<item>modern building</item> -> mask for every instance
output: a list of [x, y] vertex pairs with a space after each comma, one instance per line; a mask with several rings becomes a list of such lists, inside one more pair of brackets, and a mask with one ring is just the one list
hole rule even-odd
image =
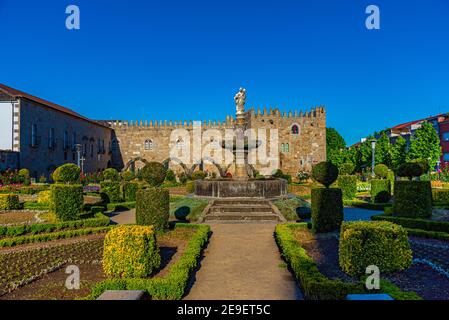
[[[120, 170], [126, 168], [133, 169], [150, 161], [166, 162], [175, 172], [186, 171], [188, 165], [173, 160], [169, 153], [173, 146], [183, 148], [194, 145], [194, 123], [190, 121], [98, 121], [89, 119], [69, 109], [15, 89], [0, 84], [0, 171], [9, 168], [28, 168], [33, 176], [37, 178], [42, 174], [48, 176], [56, 167], [69, 162], [78, 163], [78, 154], [77, 149], [81, 151], [81, 162], [84, 172], [97, 172], [109, 167], [114, 167]], [[326, 113], [324, 107], [319, 106], [307, 112], [282, 112], [276, 108], [250, 108], [245, 114], [249, 129], [265, 129], [268, 138], [275, 130], [278, 137], [278, 148], [279, 168], [285, 172], [295, 176], [298, 171], [310, 171], [313, 165], [326, 159]], [[225, 121], [201, 121], [201, 136], [205, 139], [205, 130], [217, 133], [223, 137], [226, 130], [234, 128], [235, 118], [229, 115]], [[172, 133], [177, 130], [182, 130], [187, 134], [187, 138], [172, 141]], [[216, 164], [208, 166], [208, 170], [223, 174]], [[256, 164], [253, 169], [258, 171], [262, 169], [263, 164]], [[272, 148], [269, 141], [266, 148]], [[230, 167], [225, 169], [231, 174]]]

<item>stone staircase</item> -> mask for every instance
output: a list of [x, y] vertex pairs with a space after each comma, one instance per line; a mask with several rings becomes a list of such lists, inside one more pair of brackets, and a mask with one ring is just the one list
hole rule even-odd
[[203, 216], [202, 222], [218, 222], [222, 223], [251, 222], [270, 222], [274, 223], [285, 222], [285, 220], [278, 210], [270, 201], [263, 199], [221, 199], [217, 200], [212, 200], [208, 207], [207, 207]]

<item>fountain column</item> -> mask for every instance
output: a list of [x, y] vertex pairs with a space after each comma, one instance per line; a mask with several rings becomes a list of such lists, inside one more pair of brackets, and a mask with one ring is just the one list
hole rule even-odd
[[235, 127], [236, 135], [235, 157], [234, 161], [235, 165], [235, 172], [234, 179], [241, 180], [248, 180], [247, 164], [248, 158], [247, 149], [245, 146], [245, 138], [244, 133], [247, 128], [247, 124], [246, 117], [244, 109], [244, 105], [246, 101], [246, 89], [241, 88], [234, 98], [236, 105], [236, 123]]

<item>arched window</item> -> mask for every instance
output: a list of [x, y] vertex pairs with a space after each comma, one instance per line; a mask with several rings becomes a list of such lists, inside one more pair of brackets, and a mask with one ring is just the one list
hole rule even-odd
[[288, 153], [289, 151], [289, 144], [287, 144], [289, 143], [285, 144], [285, 153]]
[[150, 138], [149, 140], [146, 140], [145, 143], [145, 150], [153, 150], [153, 142]]
[[291, 133], [294, 135], [298, 135], [299, 133], [299, 126], [296, 124], [294, 124], [291, 128]]
[[183, 139], [181, 138], [179, 138], [176, 143], [177, 148], [179, 149], [183, 149], [184, 145]]

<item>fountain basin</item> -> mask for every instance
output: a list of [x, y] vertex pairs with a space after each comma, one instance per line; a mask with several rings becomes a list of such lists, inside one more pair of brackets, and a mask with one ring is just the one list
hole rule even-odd
[[287, 188], [288, 184], [286, 180], [281, 179], [277, 179], [255, 180], [257, 179], [239, 180], [224, 179], [222, 180], [199, 180], [195, 181], [194, 190], [194, 195], [199, 197], [218, 198], [255, 198], [270, 199], [283, 197], [287, 195]]

